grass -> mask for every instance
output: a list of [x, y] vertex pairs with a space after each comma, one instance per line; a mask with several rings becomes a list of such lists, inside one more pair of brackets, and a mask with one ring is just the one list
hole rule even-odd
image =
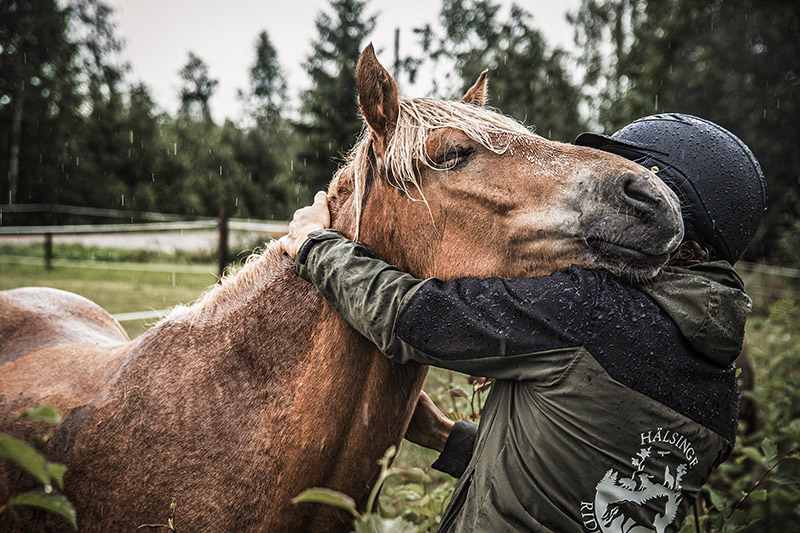
[[[57, 261], [53, 270], [45, 270], [43, 264], [21, 264], [16, 260], [19, 256], [0, 254], [0, 290], [29, 286], [39, 286], [55, 288], [75, 293], [90, 299], [112, 314], [166, 309], [181, 304], [189, 303], [198, 298], [208, 287], [216, 282], [215, 264], [207, 264], [207, 272], [183, 272], [176, 263], [164, 263], [161, 271], [117, 270], [79, 266], [61, 266], [71, 264], [62, 260]], [[153, 320], [124, 321], [123, 326], [132, 338], [146, 331]], [[175, 267], [171, 272], [169, 267]]]
[[[207, 264], [216, 262], [216, 255], [209, 252], [193, 252], [179, 251], [175, 253], [167, 253], [151, 250], [138, 250], [109, 248], [54, 242], [53, 247], [53, 258], [77, 261], [97, 261], [143, 263], [194, 264]], [[21, 245], [4, 243], [0, 242], [0, 256], [14, 256], [44, 259], [44, 246], [40, 243], [23, 244]]]

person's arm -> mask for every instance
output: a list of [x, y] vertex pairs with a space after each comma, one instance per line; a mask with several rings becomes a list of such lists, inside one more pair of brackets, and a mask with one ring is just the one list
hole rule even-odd
[[298, 275], [313, 283], [338, 313], [353, 327], [370, 340], [388, 357], [401, 364], [413, 361], [476, 375], [506, 379], [553, 381], [552, 358], [560, 358], [562, 351], [581, 346], [590, 320], [597, 280], [591, 271], [576, 269], [551, 275], [517, 280], [461, 278], [447, 282], [434, 278], [420, 280], [379, 259], [368, 245], [351, 241], [335, 230], [306, 231], [322, 225], [318, 219], [322, 209], [327, 216], [327, 207], [324, 194], [320, 193], [312, 206], [297, 212], [289, 236], [284, 238], [284, 247], [290, 255], [295, 254], [295, 269]]
[[395, 362], [402, 364], [412, 361], [476, 375], [505, 379], [533, 379], [553, 370], [546, 364], [547, 358], [530, 358], [532, 354], [582, 346], [593, 301], [583, 301], [594, 293], [591, 284], [596, 282], [591, 272], [583, 270], [517, 280], [461, 278], [446, 282], [435, 278], [420, 280], [379, 259], [369, 247], [349, 240], [333, 230], [311, 232], [296, 258], [295, 267], [297, 274], [313, 283], [343, 318]]
[[436, 406], [425, 392], [420, 392], [414, 412], [404, 437], [414, 443], [440, 452], [439, 456], [431, 467], [456, 477], [460, 477], [466, 469], [472, 457], [477, 428], [477, 424], [467, 420], [461, 420], [455, 423], [447, 418]]
[[443, 414], [424, 391], [420, 391], [414, 412], [405, 433], [405, 439], [424, 447], [442, 452], [455, 424]]

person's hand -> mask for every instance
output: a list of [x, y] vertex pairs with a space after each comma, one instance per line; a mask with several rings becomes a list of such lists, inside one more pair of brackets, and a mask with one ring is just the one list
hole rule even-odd
[[420, 391], [415, 409], [405, 435], [406, 439], [421, 446], [442, 452], [454, 425], [436, 406], [424, 391]]
[[327, 202], [327, 194], [321, 191], [316, 193], [313, 204], [295, 211], [292, 222], [289, 225], [289, 233], [278, 240], [284, 250], [291, 258], [295, 258], [300, 248], [307, 238], [308, 234], [316, 230], [327, 228], [330, 226], [330, 214]]

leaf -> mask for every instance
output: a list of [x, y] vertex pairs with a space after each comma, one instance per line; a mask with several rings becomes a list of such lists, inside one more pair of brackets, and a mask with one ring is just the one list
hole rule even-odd
[[452, 412], [450, 413], [445, 413], [445, 417], [454, 422], [457, 422], [461, 420], [469, 418], [467, 417], [469, 416], [465, 414], [460, 412]]
[[767, 437], [762, 441], [761, 446], [761, 450], [763, 451], [765, 458], [767, 462], [771, 462], [775, 460], [777, 456], [778, 452], [777, 446], [771, 439]]
[[430, 518], [435, 517], [435, 512], [427, 508], [420, 505], [409, 505], [404, 508], [407, 510], [417, 514], [417, 515], [424, 516]]
[[62, 420], [59, 410], [55, 407], [50, 405], [41, 405], [25, 411], [24, 415], [28, 418], [50, 424], [60, 424]]
[[459, 387], [454, 387], [456, 388], [453, 388], [448, 391], [451, 396], [456, 397], [466, 398], [469, 399], [470, 397], [467, 392], [463, 389]]
[[304, 491], [291, 501], [294, 503], [319, 503], [333, 506], [347, 510], [355, 517], [359, 517], [354, 500], [350, 497], [340, 492], [325, 488], [315, 487]]
[[421, 469], [417, 467], [394, 467], [387, 470], [383, 475], [383, 479], [387, 479], [396, 476], [400, 476], [404, 482], [421, 483], [429, 481], [429, 476]]
[[47, 469], [47, 462], [42, 454], [24, 442], [9, 435], [5, 434], [0, 434], [0, 459], [6, 459], [15, 463], [45, 485], [48, 486], [51, 480], [51, 476]]
[[800, 441], [800, 419], [795, 419], [781, 429], [781, 432], [788, 436], [794, 441]]
[[400, 517], [390, 518], [383, 518], [376, 514], [371, 514], [367, 519], [367, 529], [365, 530], [375, 533], [413, 533], [419, 531], [414, 524], [404, 520]]
[[55, 481], [59, 488], [59, 489], [63, 490], [63, 476], [67, 469], [66, 466], [61, 464], [48, 462], [46, 465], [46, 469], [51, 479]]
[[722, 511], [727, 508], [727, 502], [724, 493], [710, 488], [708, 490], [711, 501], [713, 505], [717, 510]]
[[417, 467], [410, 468], [404, 468], [399, 472], [403, 479], [415, 483], [423, 483], [429, 481], [429, 476], [421, 469]]
[[751, 492], [749, 497], [756, 500], [761, 501], [763, 502], [767, 500], [767, 490], [763, 489], [759, 489], [761, 490], [756, 490]]
[[[759, 450], [754, 447], [750, 446], [744, 446], [739, 450], [743, 457], [750, 458], [758, 464], [764, 464], [764, 458]], [[745, 459], [737, 458], [737, 462], [741, 462]]]
[[425, 489], [422, 485], [415, 483], [405, 483], [396, 487], [396, 497], [402, 500], [419, 501], [425, 494]]
[[[723, 533], [738, 533], [745, 530], [752, 525], [759, 522], [761, 518], [758, 514], [745, 511], [741, 509], [737, 509], [733, 514], [729, 516], [722, 529]], [[761, 528], [758, 529], [760, 532]]]
[[22, 493], [8, 501], [9, 507], [17, 507], [26, 506], [39, 508], [64, 517], [77, 531], [77, 526], [76, 513], [74, 508], [67, 498], [62, 494], [55, 492], [48, 493], [43, 490]]
[[403, 489], [398, 489], [395, 493], [395, 499], [405, 504], [412, 501], [418, 501], [421, 495], [410, 489], [401, 488]]
[[[778, 472], [776, 474], [774, 470], [769, 479], [773, 483], [792, 489], [796, 492], [800, 492], [800, 479], [792, 473], [786, 473]], [[777, 490], [773, 488], [771, 493], [774, 494]]]

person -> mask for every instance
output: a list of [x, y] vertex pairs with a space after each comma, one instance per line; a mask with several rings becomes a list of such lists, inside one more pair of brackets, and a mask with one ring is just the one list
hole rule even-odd
[[298, 211], [282, 246], [295, 260], [296, 273], [314, 284], [342, 317], [396, 363], [416, 362], [495, 379], [478, 425], [466, 421], [451, 424], [422, 393], [405, 437], [442, 452], [433, 466], [459, 478], [439, 531], [640, 532], [675, 531], [712, 471], [731, 454], [735, 438], [739, 392], [732, 362], [741, 351], [745, 322], [752, 305], [732, 265], [740, 257], [759, 224], [766, 198], [763, 173], [751, 151], [733, 134], [711, 122], [684, 114], [663, 114], [637, 120], [611, 136], [582, 133], [576, 143], [623, 155], [653, 170], [681, 198], [686, 235], [682, 246], [658, 277], [645, 283], [619, 279], [607, 271], [576, 266], [547, 275], [513, 280], [462, 278], [445, 282], [434, 278], [421, 281], [381, 261], [366, 244], [351, 241], [330, 228], [325, 193], [317, 193], [314, 205]]

